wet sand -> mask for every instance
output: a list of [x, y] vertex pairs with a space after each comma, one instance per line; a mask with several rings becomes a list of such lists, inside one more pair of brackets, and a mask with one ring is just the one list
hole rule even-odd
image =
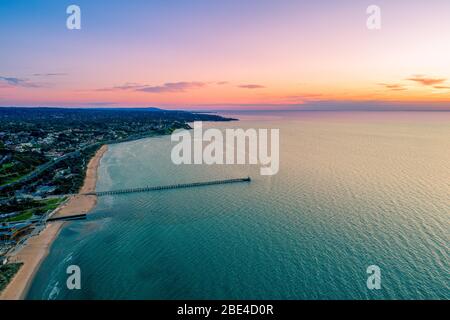
[[72, 198], [60, 207], [52, 217], [63, 217], [76, 214], [80, 214], [87, 213], [92, 210], [95, 206], [97, 201], [97, 197], [92, 195], [88, 196], [79, 195], [81, 194], [95, 191], [96, 184], [97, 178], [97, 170], [101, 159], [103, 155], [107, 150], [107, 146], [105, 145], [99, 149], [94, 157], [90, 161], [88, 165], [85, 178], [84, 183], [78, 195], [73, 196]]
[[[65, 222], [53, 222], [48, 224], [40, 234], [29, 239], [23, 248], [9, 257], [10, 261], [15, 262], [23, 262], [23, 265], [15, 276], [5, 289], [0, 295], [0, 300], [17, 300], [24, 299], [32, 281], [34, 276], [38, 270], [40, 265], [48, 253], [52, 243], [57, 237], [64, 223]], [[86, 213], [90, 211], [95, 207], [97, 200], [96, 196], [83, 196], [79, 194], [69, 199], [56, 210], [52, 217], [63, 217], [68, 215]], [[83, 193], [95, 191], [97, 176], [97, 170], [101, 159], [103, 155], [107, 150], [107, 145], [103, 145], [97, 152], [88, 164], [85, 180], [80, 192]]]

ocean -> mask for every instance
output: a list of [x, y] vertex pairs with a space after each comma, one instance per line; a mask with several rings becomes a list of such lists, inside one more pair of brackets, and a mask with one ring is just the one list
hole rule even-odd
[[[173, 144], [168, 136], [144, 139], [110, 146], [99, 167], [98, 191], [154, 185], [164, 185], [251, 176], [253, 182], [100, 197], [88, 220], [71, 222], [64, 227], [38, 272], [28, 294], [27, 299], [450, 299], [450, 184], [450, 112], [293, 112], [239, 112], [224, 114], [240, 118], [239, 122], [205, 123], [205, 127], [226, 128], [263, 128], [280, 130], [280, 170], [275, 176], [260, 176], [260, 165], [174, 165], [170, 157]], [[68, 265], [78, 265], [81, 271], [81, 290], [69, 290], [66, 286]], [[372, 291], [367, 286], [367, 267], [377, 265], [381, 272], [381, 289]]]

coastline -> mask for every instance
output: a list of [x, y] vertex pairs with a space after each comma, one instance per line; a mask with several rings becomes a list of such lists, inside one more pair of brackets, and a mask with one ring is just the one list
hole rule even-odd
[[[0, 294], [0, 300], [21, 300], [25, 298], [34, 277], [43, 261], [48, 254], [51, 246], [61, 230], [64, 223], [59, 221], [46, 224], [48, 225], [37, 235], [29, 239], [23, 248], [9, 257], [11, 261], [23, 262], [23, 265], [8, 285]], [[97, 200], [97, 196], [83, 196], [77, 194], [61, 205], [51, 217], [63, 217], [68, 215], [86, 213], [90, 211], [95, 207]], [[101, 159], [108, 148], [108, 145], [103, 145], [90, 160], [88, 164], [83, 185], [78, 193], [94, 192], [98, 175], [98, 169]]]

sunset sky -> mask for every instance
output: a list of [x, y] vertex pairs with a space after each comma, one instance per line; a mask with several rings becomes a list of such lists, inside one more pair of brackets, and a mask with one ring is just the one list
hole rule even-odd
[[[147, 107], [198, 109], [293, 109], [306, 107], [319, 108], [326, 106], [387, 106], [392, 109], [410, 107], [450, 109], [450, 0], [369, 0], [338, 1], [264, 0], [151, 0], [144, 1], [88, 0], [0, 0], [0, 106]], [[81, 7], [81, 30], [67, 30], [66, 25], [66, 9], [71, 3]], [[381, 7], [381, 30], [368, 30], [366, 8], [373, 4]]]

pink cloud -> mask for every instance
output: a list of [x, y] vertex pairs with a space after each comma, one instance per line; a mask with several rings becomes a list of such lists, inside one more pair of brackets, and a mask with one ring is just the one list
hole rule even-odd
[[134, 90], [137, 91], [151, 93], [156, 93], [179, 92], [184, 92], [188, 90], [200, 88], [206, 86], [206, 84], [202, 82], [178, 82], [174, 83], [166, 83], [160, 86], [148, 86]]
[[403, 86], [403, 85], [395, 83], [396, 84], [379, 83], [377, 84], [381, 86], [382, 86], [390, 90], [395, 91], [402, 91], [407, 89]]
[[261, 89], [266, 87], [261, 85], [255, 84], [243, 84], [245, 85], [241, 85], [237, 86], [240, 88], [249, 89]]
[[428, 78], [421, 75], [417, 75], [407, 79], [408, 80], [416, 82], [422, 85], [427, 86], [433, 85], [440, 84], [446, 81], [446, 79], [442, 78]]
[[194, 81], [195, 82], [182, 82], [166, 83], [162, 85], [152, 86], [144, 84], [134, 83], [126, 83], [122, 85], [109, 88], [104, 88], [94, 90], [96, 91], [125, 91], [127, 90], [139, 92], [154, 93], [163, 93], [180, 92], [184, 92], [193, 89], [201, 88], [206, 86], [206, 84], [202, 82], [198, 82]]

